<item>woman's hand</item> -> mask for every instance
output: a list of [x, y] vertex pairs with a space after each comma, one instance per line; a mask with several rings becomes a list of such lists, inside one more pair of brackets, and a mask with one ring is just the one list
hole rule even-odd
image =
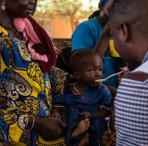
[[33, 129], [37, 131], [41, 136], [44, 140], [49, 141], [51, 140], [55, 140], [61, 137], [65, 132], [66, 125], [65, 124], [62, 120], [54, 118], [43, 118], [45, 119], [36, 118], [35, 120], [35, 124]]
[[72, 136], [73, 137], [80, 135], [84, 133], [88, 130], [90, 126], [90, 122], [89, 119], [85, 119], [81, 121], [80, 122], [77, 128], [73, 131]]

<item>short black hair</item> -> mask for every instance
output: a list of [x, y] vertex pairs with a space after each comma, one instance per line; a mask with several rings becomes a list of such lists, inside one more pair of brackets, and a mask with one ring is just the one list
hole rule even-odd
[[113, 25], [114, 24], [121, 22], [133, 23], [138, 31], [141, 32], [143, 33], [141, 34], [145, 34], [145, 30], [147, 29], [148, 23], [148, 18], [147, 20], [148, 14], [148, 0], [114, 0], [113, 3], [112, 7], [110, 11], [110, 21]]
[[[86, 66], [86, 63], [87, 65], [89, 61], [89, 57], [99, 56], [98, 57], [100, 56], [96, 54], [96, 52], [91, 49], [82, 49], [77, 51], [76, 51], [71, 55], [70, 60], [70, 67], [73, 73], [76, 71], [76, 72], [81, 70], [80, 69], [81, 67], [81, 69]], [[100, 59], [101, 61], [101, 58]]]
[[91, 14], [88, 18], [88, 19], [92, 19], [96, 17], [99, 17], [100, 15], [100, 10], [97, 10]]
[[139, 1], [142, 3], [142, 1], [140, 0], [118, 0], [114, 0], [113, 3], [112, 7], [110, 11], [110, 18], [114, 20], [114, 19], [118, 20], [117, 19], [119, 20], [124, 18], [125, 20], [133, 18], [138, 16], [140, 11], [139, 9], [138, 2]]

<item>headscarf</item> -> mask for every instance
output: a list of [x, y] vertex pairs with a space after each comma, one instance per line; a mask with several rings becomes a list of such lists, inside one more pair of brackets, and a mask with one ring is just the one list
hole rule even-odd
[[108, 3], [108, 0], [107, 0], [101, 0], [99, 1], [101, 5], [105, 5], [107, 1]]
[[14, 25], [15, 27], [18, 31], [23, 33], [23, 35], [26, 40], [28, 49], [30, 53], [33, 60], [37, 60], [40, 65], [41, 68], [43, 72], [49, 71], [54, 64], [55, 64], [56, 60], [56, 55], [54, 50], [54, 46], [51, 40], [48, 35], [42, 27], [35, 21], [30, 17], [31, 18], [20, 18], [14, 19]]

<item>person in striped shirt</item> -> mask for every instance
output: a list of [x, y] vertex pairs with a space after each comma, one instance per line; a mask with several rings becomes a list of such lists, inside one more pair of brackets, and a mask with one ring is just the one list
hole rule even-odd
[[115, 127], [117, 135], [116, 142], [116, 146], [148, 146], [148, 27], [148, 1], [146, 0], [140, 1], [142, 0], [114, 0], [112, 8], [110, 12], [110, 29], [114, 39], [117, 50], [121, 56], [126, 62], [130, 70], [130, 72], [125, 75], [122, 79], [119, 87], [117, 93], [115, 100]]

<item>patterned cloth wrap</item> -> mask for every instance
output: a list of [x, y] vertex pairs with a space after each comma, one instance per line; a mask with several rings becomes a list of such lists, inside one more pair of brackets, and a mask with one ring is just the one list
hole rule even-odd
[[[42, 118], [48, 117], [50, 116], [51, 102], [52, 97], [51, 90], [51, 86], [49, 77], [50, 66], [48, 62], [44, 62], [32, 58], [29, 51], [26, 41], [22, 40], [17, 33], [14, 33], [13, 31], [0, 26], [0, 43], [1, 47], [0, 64], [0, 140], [4, 140], [19, 146], [65, 146], [65, 142], [63, 138], [61, 138], [55, 141], [50, 141], [48, 142], [43, 140], [35, 131], [22, 128], [19, 118], [21, 116], [26, 116], [31, 115], [38, 116]], [[39, 25], [37, 29], [42, 31]], [[44, 67], [49, 67], [48, 69], [46, 68]]]
[[63, 91], [63, 90], [65, 83], [70, 75], [68, 73], [61, 69], [57, 67], [53, 66], [51, 70], [50, 77], [52, 87], [52, 91], [58, 93], [62, 93]]

